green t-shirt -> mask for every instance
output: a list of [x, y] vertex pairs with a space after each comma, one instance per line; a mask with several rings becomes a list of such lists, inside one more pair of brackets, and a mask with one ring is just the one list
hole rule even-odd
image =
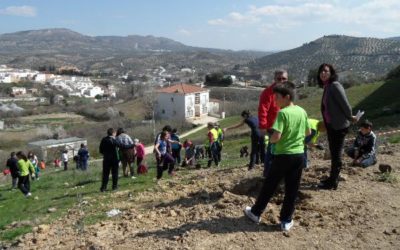
[[274, 130], [281, 133], [281, 138], [274, 146], [273, 155], [287, 154], [299, 154], [304, 153], [304, 144], [305, 134], [306, 130], [310, 128], [306, 111], [302, 108], [296, 105], [288, 106], [280, 110], [274, 123], [272, 127]]

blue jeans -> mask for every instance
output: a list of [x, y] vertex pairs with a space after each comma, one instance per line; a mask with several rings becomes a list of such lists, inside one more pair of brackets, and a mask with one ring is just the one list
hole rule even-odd
[[[375, 155], [371, 155], [366, 158], [363, 158], [360, 163], [360, 166], [364, 168], [365, 168], [372, 165], [376, 164], [377, 160]], [[355, 151], [354, 147], [351, 147], [346, 150], [346, 154], [353, 159], [355, 158]]]
[[214, 161], [214, 162], [217, 167], [219, 163], [219, 159], [218, 155], [220, 151], [219, 150], [219, 146], [217, 142], [213, 142], [208, 149], [208, 156], [209, 158], [207, 166], [210, 167], [211, 167], [212, 162]]
[[[263, 176], [266, 177], [267, 177], [269, 171], [271, 167], [271, 163], [273, 159], [272, 149], [272, 145], [268, 140], [268, 144], [266, 148], [265, 156], [264, 161], [264, 165]], [[268, 137], [272, 137], [271, 136], [273, 132], [271, 131], [267, 131]]]
[[88, 160], [81, 160], [80, 163], [80, 165], [79, 165], [81, 169], [81, 170], [86, 171], [88, 166]]

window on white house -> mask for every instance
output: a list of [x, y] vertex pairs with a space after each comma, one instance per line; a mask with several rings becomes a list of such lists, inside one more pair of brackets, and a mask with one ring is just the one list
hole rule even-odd
[[195, 96], [195, 104], [200, 104], [200, 93], [196, 93]]
[[172, 96], [171, 98], [171, 102], [174, 102], [174, 98]]
[[202, 105], [202, 114], [204, 114], [208, 112], [207, 107], [207, 105]]
[[191, 110], [187, 110], [186, 113], [186, 117], [193, 117], [194, 115], [194, 113], [192, 109]]

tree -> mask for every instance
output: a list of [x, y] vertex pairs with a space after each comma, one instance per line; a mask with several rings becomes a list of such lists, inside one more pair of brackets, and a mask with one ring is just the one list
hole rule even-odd
[[387, 74], [386, 79], [396, 79], [400, 78], [400, 65], [398, 66], [397, 67], [393, 69]]
[[233, 82], [233, 81], [230, 75], [225, 75], [221, 72], [213, 72], [215, 73], [207, 74], [205, 77], [205, 85], [216, 86], [227, 86], [232, 84]]
[[318, 84], [318, 69], [310, 69], [307, 77], [308, 86], [317, 86]]

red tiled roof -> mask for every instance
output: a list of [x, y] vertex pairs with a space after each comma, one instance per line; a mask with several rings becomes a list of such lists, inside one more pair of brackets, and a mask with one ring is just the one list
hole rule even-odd
[[158, 89], [158, 92], [163, 93], [169, 93], [186, 94], [202, 92], [206, 92], [209, 90], [200, 87], [198, 86], [181, 83], [169, 87]]

